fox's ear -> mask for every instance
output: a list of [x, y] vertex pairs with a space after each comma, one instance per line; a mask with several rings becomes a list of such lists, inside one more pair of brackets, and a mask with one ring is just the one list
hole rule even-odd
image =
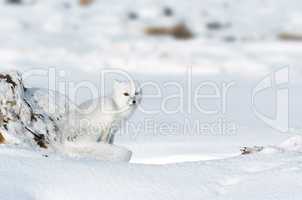
[[121, 84], [123, 82], [121, 80], [115, 79], [113, 81], [113, 85], [116, 86]]
[[114, 79], [113, 82], [113, 89], [115, 90], [120, 88], [123, 82], [120, 80]]

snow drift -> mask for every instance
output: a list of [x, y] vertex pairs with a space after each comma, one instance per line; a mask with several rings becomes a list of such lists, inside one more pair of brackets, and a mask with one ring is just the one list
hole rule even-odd
[[146, 165], [115, 162], [105, 162], [87, 158], [81, 158], [77, 159], [53, 154], [46, 156], [41, 152], [35, 152], [25, 149], [18, 149], [7, 147], [0, 147], [1, 162], [0, 167], [0, 200], [24, 199], [29, 200], [37, 199], [42, 200], [113, 199], [125, 199], [138, 200], [142, 199], [171, 200], [180, 200], [185, 199], [198, 200], [202, 199], [225, 200], [230, 199], [234, 200], [277, 199], [286, 199], [297, 200], [301, 199], [302, 179], [301, 153], [291, 152], [257, 153], [245, 156], [239, 156], [221, 160], [162, 165]]

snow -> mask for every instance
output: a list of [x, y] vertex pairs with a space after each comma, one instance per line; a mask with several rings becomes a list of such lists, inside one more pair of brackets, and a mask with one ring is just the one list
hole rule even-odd
[[[15, 69], [22, 72], [25, 88], [32, 88], [23, 94], [22, 88], [18, 86], [17, 98], [10, 93], [10, 84], [0, 83], [0, 99], [19, 99], [16, 107], [7, 104], [11, 115], [25, 104], [23, 123], [28, 121], [30, 112], [22, 99], [26, 98], [37, 112], [47, 116], [49, 100], [56, 100], [58, 113], [53, 113], [55, 119], [65, 112], [66, 100], [79, 104], [93, 97], [81, 89], [77, 95], [61, 87], [64, 82], [73, 85], [87, 81], [100, 89], [100, 70], [117, 68], [125, 70], [141, 83], [152, 81], [159, 86], [161, 97], [148, 99], [148, 95], [158, 92], [153, 88], [144, 88], [141, 108], [156, 110], [161, 108], [164, 98], [174, 93], [176, 88], [165, 86], [168, 81], [180, 84], [184, 89], [184, 96], [170, 101], [168, 107], [173, 109], [183, 102], [183, 110], [171, 114], [161, 111], [152, 115], [139, 110], [117, 134], [115, 145], [99, 143], [57, 143], [56, 148], [42, 149], [19, 135], [25, 134], [23, 125], [12, 123], [8, 130], [0, 130], [13, 144], [0, 145], [0, 199], [42, 200], [83, 199], [163, 199], [168, 200], [193, 199], [239, 199], [301, 199], [302, 183], [301, 95], [301, 58], [302, 46], [300, 41], [284, 41], [277, 38], [280, 33], [302, 34], [301, 16], [302, 2], [297, 0], [292, 1], [274, 0], [235, 0], [231, 1], [217, 0], [192, 0], [188, 1], [174, 0], [115, 0], [109, 1], [99, 0], [85, 7], [80, 7], [77, 0], [38, 0], [36, 4], [8, 5], [1, 0], [0, 8], [0, 72]], [[281, 133], [255, 116], [251, 103], [252, 91], [260, 81], [282, 67], [289, 67], [290, 84], [289, 103], [289, 133]], [[202, 81], [215, 82], [220, 90], [223, 83], [234, 83], [229, 90], [225, 112], [220, 109], [218, 113], [210, 115], [201, 113], [193, 106], [191, 96]], [[177, 40], [171, 37], [152, 37], [144, 34], [144, 28], [151, 26], [170, 26], [183, 21], [194, 34], [194, 38], [187, 40]], [[203, 124], [214, 124], [219, 118], [237, 126], [234, 133], [223, 134], [215, 129], [209, 132], [197, 130], [185, 130], [182, 126], [186, 120]], [[257, 99], [257, 109], [274, 116], [275, 92], [270, 89], [267, 94], [260, 93]], [[244, 146], [251, 147], [255, 145], [265, 147], [262, 151], [247, 155], [240, 155], [240, 148]], [[45, 128], [53, 123], [48, 120], [40, 121], [30, 127], [45, 133]], [[221, 108], [219, 99], [202, 102], [206, 109]], [[209, 30], [208, 23], [219, 22], [224, 26], [221, 30]], [[163, 16], [162, 10], [166, 5], [175, 11], [172, 17]], [[129, 12], [135, 12], [139, 17], [133, 21], [128, 18]], [[55, 72], [58, 78], [55, 85], [49, 80]], [[171, 126], [171, 130], [160, 130], [160, 124]], [[40, 88], [49, 88], [56, 90], [47, 98], [48, 91]], [[190, 72], [192, 77], [191, 89], [188, 79]], [[148, 128], [148, 120], [154, 123]]]
[[[298, 65], [301, 50], [301, 46], [293, 42], [281, 42], [275, 38], [280, 32], [302, 30], [302, 25], [296, 22], [302, 6], [300, 0], [290, 3], [280, 0], [276, 3], [275, 1], [248, 0], [243, 2], [239, 1], [205, 1], [193, 0], [189, 2], [183, 1], [146, 1], [141, 2], [130, 0], [126, 0], [121, 3], [117, 0], [109, 2], [100, 0], [87, 7], [79, 7], [76, 0], [70, 1], [54, 1], [46, 0], [33, 5], [14, 6], [10, 5], [1, 5], [0, 10], [1, 28], [1, 46], [0, 51], [2, 56], [0, 60], [3, 68], [20, 68], [24, 70], [33, 68], [55, 66], [62, 69], [68, 68], [92, 75], [96, 69], [114, 67], [142, 73], [183, 73], [188, 66], [192, 66], [200, 73], [218, 73], [224, 70], [250, 76], [256, 73], [266, 73], [274, 64], [282, 65], [287, 64]], [[144, 35], [143, 30], [146, 26], [166, 24], [174, 24], [180, 21], [185, 21], [196, 35], [193, 40], [183, 41], [176, 41], [170, 38], [154, 38]], [[229, 28], [216, 31], [206, 29], [206, 24], [212, 21], [222, 23], [232, 23]], [[175, 11], [175, 17], [163, 17], [161, 11], [164, 6], [169, 6]], [[139, 17], [135, 20], [129, 20], [127, 16], [129, 12], [136, 12]], [[235, 37], [235, 42], [223, 42], [223, 37]]]
[[52, 154], [47, 157], [43, 156], [45, 152], [33, 152], [27, 149], [5, 148], [1, 147], [0, 153], [2, 161], [0, 166], [1, 188], [0, 198], [4, 200], [16, 199], [41, 199], [45, 200], [78, 199], [143, 199], [181, 199], [188, 198], [193, 200], [202, 198], [215, 199], [300, 199], [301, 195], [302, 167], [300, 163], [302, 154], [294, 152], [262, 153], [245, 156], [236, 156], [228, 159], [164, 165], [147, 165], [97, 161], [93, 159], [85, 158], [73, 159]]
[[292, 137], [280, 144], [279, 147], [280, 147], [289, 151], [291, 151], [302, 152], [301, 144], [302, 142], [302, 137], [298, 136], [294, 137]]
[[64, 155], [67, 155], [72, 157], [83, 158], [88, 158], [105, 161], [120, 162], [129, 162], [131, 158], [132, 154], [132, 152], [127, 149], [126, 148], [110, 144], [104, 143], [80, 143], [66, 142], [62, 148], [58, 153], [63, 152]]

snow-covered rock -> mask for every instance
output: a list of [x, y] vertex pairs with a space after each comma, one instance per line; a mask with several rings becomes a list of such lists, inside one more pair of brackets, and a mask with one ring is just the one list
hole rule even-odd
[[273, 154], [283, 152], [291, 152], [302, 153], [302, 136], [296, 135], [298, 136], [295, 136], [291, 137], [280, 144], [278, 145], [260, 146], [247, 147], [243, 147], [240, 149], [242, 155], [258, 153], [258, 152], [266, 154]]
[[58, 141], [60, 130], [52, 116], [48, 115], [42, 110], [37, 107], [34, 108], [35, 102], [33, 99], [29, 98], [24, 94], [30, 91], [26, 88], [25, 88], [20, 74], [16, 72], [12, 72], [8, 73], [1, 73], [0, 76], [0, 123], [0, 130], [5, 140], [4, 143], [11, 143], [34, 146], [39, 146], [43, 148], [47, 148]]

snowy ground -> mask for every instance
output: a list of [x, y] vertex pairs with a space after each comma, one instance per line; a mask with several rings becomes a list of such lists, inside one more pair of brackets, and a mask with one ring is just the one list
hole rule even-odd
[[[157, 1], [151, 0], [99, 1], [86, 7], [79, 7], [77, 1], [42, 0], [34, 5], [5, 5], [3, 0], [0, 6], [0, 70], [18, 69], [24, 73], [34, 70], [46, 70], [50, 67], [55, 67], [57, 73], [63, 69], [64, 75], [60, 74], [56, 82], [61, 83], [66, 80], [74, 84], [88, 80], [100, 87], [100, 69], [120, 68], [127, 71], [142, 83], [152, 80], [160, 86], [162, 93], [161, 98], [144, 98], [141, 107], [154, 110], [160, 108], [164, 98], [174, 93], [176, 88], [165, 86], [166, 81], [180, 83], [186, 92], [183, 98], [171, 100], [168, 105], [171, 110], [182, 101], [186, 110], [170, 114], [162, 112], [154, 114], [147, 114], [139, 110], [130, 120], [136, 127], [125, 128], [117, 134], [116, 144], [131, 150], [133, 154], [130, 163], [109, 162], [99, 161], [92, 156], [85, 158], [73, 155], [69, 157], [41, 151], [35, 152], [29, 149], [19, 149], [13, 146], [0, 146], [1, 161], [0, 168], [0, 199], [46, 199], [58, 200], [65, 199], [197, 199], [301, 199], [302, 187], [301, 142], [299, 138], [280, 147], [284, 149], [269, 149], [258, 154], [240, 156], [239, 148], [243, 146], [264, 145], [278, 145], [290, 137], [301, 133], [301, 83], [302, 43], [298, 41], [282, 41], [278, 39], [278, 34], [285, 32], [302, 34], [301, 9], [302, 1], [262, 0], [231, 1], [213, 0], [202, 1], [198, 0], [187, 1], [175, 0]], [[260, 81], [272, 72], [284, 66], [290, 66], [289, 120], [290, 132], [284, 133], [271, 127], [255, 116], [251, 103], [252, 91]], [[202, 81], [211, 81], [220, 86], [223, 82], [235, 82], [228, 93], [226, 111], [210, 115], [198, 112], [195, 108], [187, 110], [188, 106], [192, 101], [188, 96]], [[196, 36], [191, 40], [178, 40], [168, 37], [151, 37], [144, 34], [144, 27], [156, 25], [170, 25], [184, 21]], [[216, 129], [207, 134], [196, 130], [186, 131], [181, 127], [159, 130], [157, 126], [163, 123], [167, 125], [183, 124], [187, 120], [192, 122], [213, 123], [222, 118], [238, 126], [233, 134], [222, 134]], [[259, 109], [273, 116], [276, 103], [274, 90], [269, 90], [258, 102]], [[31, 76], [25, 79], [27, 86], [48, 88], [47, 74], [42, 76]], [[219, 108], [221, 101], [213, 100], [202, 102], [206, 109]], [[227, 27], [214, 31], [207, 28], [208, 23], [217, 21]], [[174, 14], [171, 18], [163, 16], [162, 9], [166, 6], [172, 7]], [[91, 97], [83, 89], [78, 96], [78, 103]], [[131, 21], [128, 17], [129, 12], [135, 12], [139, 17]], [[190, 89], [187, 74], [192, 69], [192, 87]], [[154, 93], [154, 88], [145, 88], [144, 96]], [[146, 120], [152, 120], [153, 125], [146, 128]], [[230, 38], [235, 41], [225, 41]]]
[[[196, 200], [201, 198], [214, 199], [275, 199], [286, 199], [297, 200], [301, 198], [302, 178], [301, 153], [293, 152], [284, 152], [270, 149], [262, 153], [219, 160], [165, 165], [144, 165], [97, 161], [93, 159], [72, 159], [51, 154], [47, 157], [43, 157], [43, 152], [34, 152], [27, 150], [5, 148], [1, 147], [1, 156], [2, 162], [0, 166], [1, 188], [0, 198], [5, 200], [22, 199], [41, 199], [45, 200], [78, 199], [97, 199], [101, 198], [110, 199], [191, 199]], [[299, 148], [301, 149], [301, 142]]]

